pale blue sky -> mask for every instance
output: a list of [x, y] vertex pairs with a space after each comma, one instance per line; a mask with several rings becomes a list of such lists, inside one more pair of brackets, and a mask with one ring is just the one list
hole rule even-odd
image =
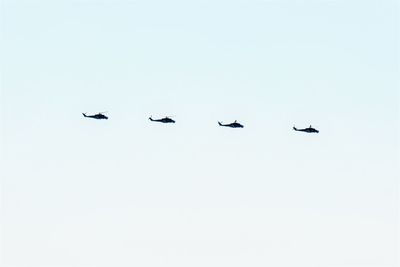
[[[1, 8], [2, 32], [1, 52], [2, 194], [2, 263], [7, 266], [395, 266], [398, 252], [399, 174], [399, 26], [399, 6], [397, 1], [313, 0], [217, 1], [155, 1], [103, 0], [17, 1], [3, 0]], [[109, 121], [84, 120], [80, 112], [108, 111]], [[146, 119], [150, 116], [174, 115], [177, 123], [173, 125], [153, 124]], [[293, 132], [292, 126], [307, 127], [310, 123], [321, 131], [317, 136]], [[245, 125], [244, 129], [218, 128], [217, 121], [231, 122], [236, 119]]]

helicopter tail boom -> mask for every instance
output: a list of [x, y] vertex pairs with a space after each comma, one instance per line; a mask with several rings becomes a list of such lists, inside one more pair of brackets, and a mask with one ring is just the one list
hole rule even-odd
[[84, 113], [82, 113], [84, 117], [86, 117], [88, 116]]

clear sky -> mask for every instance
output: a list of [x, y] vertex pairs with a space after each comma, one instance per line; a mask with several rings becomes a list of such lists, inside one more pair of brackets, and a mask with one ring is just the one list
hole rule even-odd
[[[2, 262], [4, 266], [365, 266], [395, 266], [398, 253], [399, 225], [399, 3], [393, 0], [266, 0], [160, 1], [98, 0], [19, 1], [3, 0], [1, 8], [1, 184]], [[94, 113], [108, 110], [109, 121], [86, 120], [80, 112]], [[150, 123], [149, 115], [156, 117], [173, 116], [177, 123], [173, 125]], [[311, 124], [321, 132], [313, 135], [292, 131], [293, 126], [306, 127]], [[225, 122], [240, 121], [246, 128], [234, 129], [218, 127], [218, 120]]]

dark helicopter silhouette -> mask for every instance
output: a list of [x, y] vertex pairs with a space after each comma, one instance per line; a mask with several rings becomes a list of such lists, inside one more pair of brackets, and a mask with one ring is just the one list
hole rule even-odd
[[311, 125], [307, 128], [302, 129], [298, 129], [295, 127], [292, 128], [296, 131], [300, 131], [310, 133], [319, 133], [319, 131], [314, 128], [313, 129]]
[[82, 113], [84, 117], [88, 118], [99, 119], [106, 119], [107, 121], [108, 117], [101, 113], [100, 113], [93, 115], [87, 115], [84, 113]]
[[233, 123], [227, 124], [223, 124], [220, 122], [217, 123], [221, 126], [235, 128], [244, 128], [244, 126], [243, 125], [239, 123], [235, 120]]
[[165, 117], [161, 119], [152, 119], [151, 115], [149, 118], [149, 120], [154, 122], [169, 123], [175, 123], [175, 120], [172, 119], [168, 117]]

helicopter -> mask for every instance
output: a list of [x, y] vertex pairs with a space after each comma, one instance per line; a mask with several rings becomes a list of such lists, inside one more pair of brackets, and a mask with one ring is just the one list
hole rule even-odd
[[244, 128], [244, 126], [243, 125], [239, 123], [236, 120], [232, 123], [228, 124], [224, 124], [220, 122], [218, 122], [219, 126], [229, 127], [234, 128]]
[[175, 120], [172, 119], [168, 117], [168, 116], [161, 119], [153, 119], [151, 115], [149, 118], [149, 120], [154, 122], [169, 123], [175, 123]]
[[86, 113], [82, 113], [84, 117], [88, 118], [99, 119], [106, 119], [107, 121], [108, 117], [101, 113], [101, 112], [99, 113], [98, 113], [94, 115], [86, 115]]
[[311, 125], [307, 128], [302, 129], [298, 129], [295, 127], [292, 128], [296, 131], [300, 131], [310, 133], [319, 133], [319, 131], [314, 128], [313, 129]]

